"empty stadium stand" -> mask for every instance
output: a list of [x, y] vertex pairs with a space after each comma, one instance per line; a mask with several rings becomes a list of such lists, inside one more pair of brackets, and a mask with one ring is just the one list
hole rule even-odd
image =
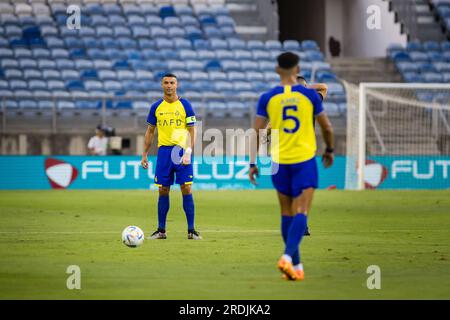
[[[257, 40], [243, 41], [236, 35], [234, 22], [222, 0], [202, 0], [106, 1], [102, 3], [87, 0], [79, 3], [81, 10], [81, 29], [67, 28], [67, 5], [77, 1], [13, 1], [0, 3], [0, 60], [0, 95], [4, 97], [7, 108], [45, 108], [52, 105], [51, 98], [56, 96], [58, 109], [86, 108], [93, 109], [101, 107], [101, 102], [84, 99], [104, 95], [141, 97], [159, 95], [159, 80], [164, 73], [169, 71], [177, 74], [180, 80], [180, 93], [194, 100], [209, 93], [224, 95], [230, 107], [239, 106], [235, 110], [243, 111], [242, 101], [233, 101], [237, 96], [254, 97], [277, 82], [277, 76], [274, 72], [275, 58], [282, 50], [290, 50], [298, 53], [302, 60], [302, 75], [311, 80], [330, 82], [330, 103], [341, 103], [345, 101], [343, 87], [337, 80], [314, 41], [286, 41], [282, 43], [275, 40], [261, 41]], [[147, 108], [145, 98], [121, 103], [107, 103], [107, 108]], [[226, 114], [241, 117], [241, 112], [231, 112]], [[336, 110], [335, 105], [331, 105], [331, 110]]]
[[426, 42], [409, 42], [405, 48], [398, 45], [391, 45], [388, 49], [388, 55], [394, 62], [397, 68], [402, 75], [405, 82], [446, 83], [450, 83], [450, 42], [440, 42], [428, 41]]

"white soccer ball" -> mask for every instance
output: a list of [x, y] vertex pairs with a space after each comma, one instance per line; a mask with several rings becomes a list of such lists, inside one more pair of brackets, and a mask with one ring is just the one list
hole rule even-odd
[[144, 234], [142, 230], [139, 227], [135, 226], [128, 226], [123, 230], [122, 235], [122, 241], [126, 246], [131, 247], [137, 247], [142, 245], [144, 241]]

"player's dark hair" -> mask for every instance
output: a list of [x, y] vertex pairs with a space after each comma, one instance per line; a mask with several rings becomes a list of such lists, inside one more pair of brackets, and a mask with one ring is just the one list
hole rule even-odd
[[277, 57], [278, 65], [280, 68], [288, 70], [298, 65], [300, 60], [299, 56], [297, 54], [290, 52], [284, 52]]
[[307, 82], [305, 78], [302, 76], [298, 75], [297, 77], [297, 81], [302, 81]]
[[172, 73], [168, 73], [164, 74], [162, 78], [167, 77], [172, 77], [177, 79], [176, 75]]

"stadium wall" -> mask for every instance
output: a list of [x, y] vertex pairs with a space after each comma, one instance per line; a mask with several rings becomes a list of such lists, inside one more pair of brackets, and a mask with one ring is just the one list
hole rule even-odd
[[[328, 43], [329, 36], [332, 36], [341, 42], [341, 46], [342, 56], [349, 57], [385, 57], [388, 46], [393, 43], [398, 43], [405, 46], [407, 42], [407, 38], [406, 34], [401, 34], [401, 27], [399, 23], [395, 23], [395, 16], [393, 12], [389, 12], [389, 5], [388, 1], [376, 0], [327, 0], [325, 5], [326, 17], [325, 38]], [[380, 10], [380, 29], [369, 29], [367, 22], [372, 15], [371, 10], [368, 14], [368, 7], [374, 6]], [[329, 53], [328, 44], [326, 52]]]
[[[107, 156], [103, 157], [83, 156], [0, 156], [0, 190], [32, 189], [36, 190], [55, 189], [156, 189], [153, 183], [156, 156], [149, 157], [149, 170], [143, 170], [140, 165], [140, 156]], [[365, 168], [366, 189], [450, 189], [450, 156], [378, 156], [369, 158]], [[198, 157], [194, 158], [194, 188], [206, 190], [237, 189], [272, 189], [270, 159], [266, 157], [260, 157], [260, 175], [257, 188], [248, 182], [248, 160], [242, 157], [227, 158]], [[324, 169], [317, 158], [319, 173], [319, 189], [343, 189], [345, 184], [345, 174], [346, 156], [336, 156], [334, 165], [328, 169]]]

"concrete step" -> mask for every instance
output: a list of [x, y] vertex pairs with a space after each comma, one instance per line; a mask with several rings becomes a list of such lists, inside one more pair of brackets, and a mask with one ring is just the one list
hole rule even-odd
[[361, 82], [401, 82], [402, 78], [393, 65], [388, 59], [384, 58], [334, 58], [329, 60], [333, 71], [337, 74], [338, 77], [352, 83], [358, 84]]

